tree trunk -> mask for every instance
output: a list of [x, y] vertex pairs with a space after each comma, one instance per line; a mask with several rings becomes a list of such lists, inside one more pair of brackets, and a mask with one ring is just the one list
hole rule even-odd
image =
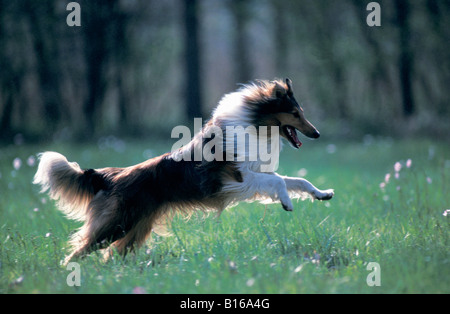
[[15, 79], [10, 82], [10, 87], [8, 91], [4, 92], [2, 96], [6, 96], [6, 100], [4, 104], [0, 122], [0, 139], [9, 139], [12, 135], [12, 114], [14, 102], [14, 96], [17, 92], [17, 87], [15, 83]]
[[110, 21], [112, 6], [102, 1], [87, 1], [84, 6], [89, 6], [85, 10], [92, 10], [93, 13], [86, 16], [85, 26], [82, 26], [84, 31], [85, 48], [87, 69], [87, 75], [88, 95], [83, 107], [83, 111], [86, 125], [84, 132], [84, 136], [88, 138], [94, 135], [102, 122], [101, 119], [101, 106], [107, 86], [107, 84], [104, 71], [105, 71], [106, 61], [108, 57], [107, 36], [107, 31]]
[[252, 79], [252, 72], [250, 60], [250, 54], [248, 48], [248, 37], [246, 33], [246, 24], [249, 19], [248, 4], [245, 0], [231, 0], [231, 11], [234, 18], [235, 23], [234, 32], [234, 55], [235, 73], [237, 82], [242, 83], [246, 83]]
[[202, 117], [201, 81], [200, 74], [200, 51], [198, 35], [198, 4], [197, 0], [186, 0], [185, 3], [184, 9], [185, 43], [185, 67], [186, 75], [185, 79], [186, 97], [186, 116], [188, 120], [197, 117]]
[[399, 46], [399, 58], [398, 62], [400, 85], [400, 89], [402, 100], [403, 115], [406, 117], [411, 116], [415, 111], [413, 90], [412, 87], [413, 63], [413, 57], [412, 50], [410, 46], [410, 29], [408, 21], [409, 15], [409, 5], [408, 0], [395, 0], [396, 17], [400, 35]]
[[275, 61], [276, 71], [280, 77], [284, 77], [290, 75], [288, 72], [288, 51], [289, 53], [288, 44], [288, 28], [286, 18], [287, 18], [286, 5], [286, 1], [272, 0], [271, 4], [273, 12], [274, 24], [274, 32], [275, 54]]
[[54, 15], [53, 1], [46, 1], [42, 3], [36, 3], [31, 0], [28, 4], [30, 9], [29, 14], [30, 28], [32, 33], [34, 50], [36, 54], [36, 60], [37, 72], [44, 105], [44, 117], [47, 124], [47, 130], [51, 133], [55, 132], [61, 118], [62, 106], [61, 100], [62, 100], [59, 82], [59, 67], [58, 52], [55, 43], [58, 39], [53, 28], [55, 16]]

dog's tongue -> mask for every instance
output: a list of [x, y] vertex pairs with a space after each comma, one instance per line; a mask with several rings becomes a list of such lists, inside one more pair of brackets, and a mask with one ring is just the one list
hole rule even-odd
[[292, 139], [295, 143], [298, 149], [299, 148], [302, 146], [302, 142], [298, 139], [296, 129], [292, 127], [288, 126], [289, 131], [289, 135], [290, 135]]

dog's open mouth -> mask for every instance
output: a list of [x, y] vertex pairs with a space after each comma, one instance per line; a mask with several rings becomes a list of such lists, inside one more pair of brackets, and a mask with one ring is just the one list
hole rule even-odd
[[300, 148], [302, 144], [302, 142], [298, 139], [297, 132], [296, 128], [293, 127], [288, 125], [286, 125], [282, 127], [284, 133], [286, 137], [294, 148]]

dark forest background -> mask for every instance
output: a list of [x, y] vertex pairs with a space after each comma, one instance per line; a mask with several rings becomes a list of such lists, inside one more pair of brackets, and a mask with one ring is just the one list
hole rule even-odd
[[293, 80], [296, 97], [302, 103], [308, 118], [327, 136], [360, 138], [366, 134], [385, 136], [427, 136], [448, 139], [450, 110], [450, 0], [393, 0], [377, 1], [381, 6], [381, 27], [369, 27], [366, 23], [368, 1], [360, 0], [163, 0], [81, 0], [81, 27], [69, 27], [66, 23], [68, 0], [0, 0], [0, 137], [3, 142], [49, 140], [88, 140], [108, 134], [133, 138], [170, 137], [170, 131], [175, 125], [192, 123], [194, 117], [209, 118], [211, 110], [224, 94], [251, 80], [289, 77]]

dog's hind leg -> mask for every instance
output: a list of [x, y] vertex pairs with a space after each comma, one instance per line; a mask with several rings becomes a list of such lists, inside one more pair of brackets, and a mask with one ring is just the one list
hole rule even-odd
[[76, 258], [83, 257], [93, 251], [104, 248], [117, 239], [124, 236], [124, 232], [120, 229], [121, 216], [120, 211], [119, 202], [113, 198], [106, 196], [103, 192], [99, 192], [89, 205], [89, 209], [87, 213], [87, 218], [85, 224], [74, 234], [71, 237], [70, 243], [72, 247], [72, 251], [65, 259], [64, 264], [66, 265], [71, 259]]
[[116, 250], [120, 255], [124, 256], [128, 253], [133, 251], [141, 246], [145, 241], [151, 233], [153, 225], [154, 219], [153, 214], [148, 217], [142, 218], [121, 238], [112, 243], [110, 247], [106, 250], [103, 256], [106, 261], [111, 255], [113, 250]]
[[105, 248], [113, 241], [118, 237], [117, 233], [117, 229], [114, 223], [112, 224], [107, 223], [103, 225], [93, 223], [85, 225], [76, 233], [72, 235], [70, 243], [72, 247], [72, 252], [66, 257], [64, 261], [64, 265], [67, 265], [72, 259], [77, 258], [81, 258], [94, 251]]
[[290, 177], [284, 176], [280, 176], [286, 184], [287, 190], [292, 193], [301, 195], [302, 193], [306, 193], [310, 195], [313, 199], [320, 200], [327, 200], [331, 199], [334, 195], [334, 189], [321, 190], [315, 187], [315, 186], [305, 179], [301, 178]]

